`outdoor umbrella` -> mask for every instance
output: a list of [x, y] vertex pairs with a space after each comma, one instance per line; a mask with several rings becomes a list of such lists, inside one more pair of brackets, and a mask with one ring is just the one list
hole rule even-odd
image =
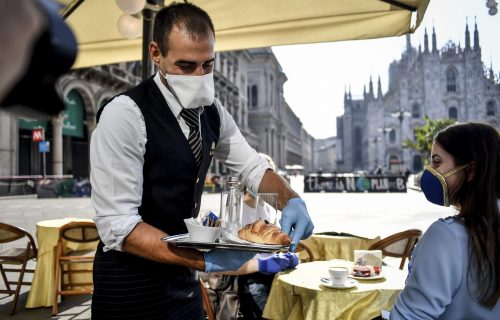
[[[290, 44], [327, 42], [344, 40], [367, 39], [401, 35], [414, 31], [421, 21], [430, 0], [214, 0], [192, 0], [191, 2], [206, 10], [212, 17], [216, 33], [216, 51], [244, 49]], [[123, 13], [114, 0], [59, 0], [67, 6], [63, 12], [76, 35], [79, 45], [79, 52], [74, 68], [144, 59], [142, 55], [143, 42], [140, 38], [131, 40], [123, 37], [119, 32], [117, 26], [118, 20]], [[172, 1], [165, 1], [166, 5]], [[149, 3], [157, 0], [148, 0]]]

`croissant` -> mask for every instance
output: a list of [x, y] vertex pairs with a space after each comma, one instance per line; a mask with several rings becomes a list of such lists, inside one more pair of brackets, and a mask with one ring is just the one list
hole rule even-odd
[[267, 244], [290, 245], [292, 239], [285, 233], [284, 233], [277, 227], [268, 223], [267, 221], [263, 220], [258, 220], [253, 223], [245, 225], [242, 229], [239, 230], [238, 235], [241, 239], [256, 243]]

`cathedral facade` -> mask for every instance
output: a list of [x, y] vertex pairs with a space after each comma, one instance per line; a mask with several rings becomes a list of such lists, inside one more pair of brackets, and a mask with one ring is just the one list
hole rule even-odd
[[499, 76], [494, 73], [492, 67], [486, 68], [482, 60], [477, 24], [475, 23], [472, 42], [468, 24], [465, 30], [465, 44], [463, 48], [451, 41], [438, 51], [436, 43], [436, 33], [433, 27], [430, 47], [427, 29], [424, 36], [424, 48], [414, 48], [411, 43], [410, 35], [406, 35], [406, 48], [400, 60], [392, 62], [389, 67], [389, 85], [386, 93], [382, 93], [380, 77], [377, 84], [377, 91], [375, 95], [373, 82], [371, 78], [360, 99], [353, 99], [350, 90], [344, 94], [344, 115], [337, 117], [337, 171], [342, 172], [352, 172], [359, 171], [372, 172], [378, 168], [388, 172], [404, 171], [408, 169], [414, 173], [422, 169], [423, 160], [417, 151], [403, 147], [403, 141], [407, 139], [414, 140], [414, 129], [425, 124], [425, 116], [435, 119], [454, 119], [459, 122], [475, 121], [488, 123], [499, 129], [500, 123], [500, 87]]

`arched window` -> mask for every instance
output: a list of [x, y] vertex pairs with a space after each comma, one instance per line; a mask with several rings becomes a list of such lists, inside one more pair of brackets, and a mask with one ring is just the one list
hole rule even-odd
[[450, 107], [449, 110], [449, 119], [458, 119], [458, 112], [456, 107]]
[[250, 90], [250, 86], [247, 86], [247, 106], [248, 108], [251, 104], [251, 97]]
[[487, 102], [486, 109], [486, 115], [489, 116], [495, 116], [496, 112], [496, 106], [494, 101], [491, 100]]
[[391, 129], [391, 131], [389, 133], [389, 139], [390, 143], [394, 143], [396, 139], [396, 133], [395, 129]]
[[447, 92], [456, 92], [456, 81], [457, 75], [455, 70], [451, 68], [449, 69], [448, 70], [446, 75], [447, 83]]
[[420, 108], [419, 103], [418, 105], [417, 103], [412, 106], [412, 117], [416, 119], [420, 118], [421, 114], [420, 112]]
[[356, 127], [354, 133], [354, 164], [359, 166], [362, 162], [362, 130], [360, 127]]
[[251, 90], [251, 96], [252, 106], [255, 107], [257, 106], [258, 102], [258, 90], [257, 85], [252, 85]]

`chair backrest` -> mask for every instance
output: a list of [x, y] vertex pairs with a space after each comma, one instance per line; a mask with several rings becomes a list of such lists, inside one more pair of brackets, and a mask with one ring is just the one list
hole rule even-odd
[[96, 226], [94, 222], [86, 221], [77, 221], [75, 222], [71, 222], [62, 226], [60, 229], [60, 238], [68, 241], [81, 243], [92, 242], [99, 240], [99, 235]]
[[201, 277], [199, 277], [200, 288], [201, 288], [203, 304], [208, 320], [215, 320], [214, 310], [213, 310], [212, 306], [207, 290], [205, 286], [205, 282], [203, 281]]
[[37, 255], [37, 248], [34, 239], [31, 234], [24, 229], [7, 224], [4, 223], [0, 223], [0, 243], [6, 243], [18, 240], [26, 237], [28, 238], [28, 242], [31, 247], [33, 251], [35, 256]]
[[316, 260], [312, 251], [306, 244], [301, 241], [297, 246], [296, 250], [294, 251], [297, 252], [306, 251], [308, 256], [309, 257], [305, 258], [304, 262], [311, 262]]
[[411, 229], [391, 235], [377, 242], [370, 246], [369, 250], [381, 250], [384, 256], [398, 257], [402, 258], [400, 269], [402, 269], [406, 258], [410, 258], [414, 247], [418, 240], [422, 234], [422, 231], [417, 229]]

